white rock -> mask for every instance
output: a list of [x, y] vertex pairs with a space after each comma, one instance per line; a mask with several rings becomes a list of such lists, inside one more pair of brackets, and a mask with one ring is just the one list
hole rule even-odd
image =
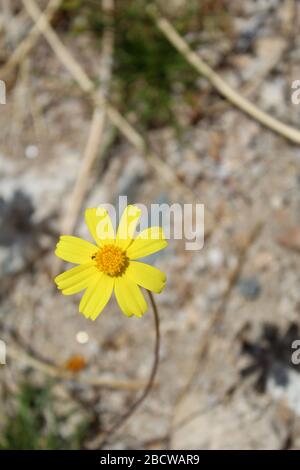
[[220, 268], [224, 263], [224, 255], [221, 249], [217, 248], [213, 248], [208, 251], [207, 257], [209, 265], [214, 268]]
[[34, 159], [38, 157], [39, 155], [39, 150], [37, 146], [35, 145], [30, 145], [25, 148], [25, 154], [26, 158], [30, 159]]

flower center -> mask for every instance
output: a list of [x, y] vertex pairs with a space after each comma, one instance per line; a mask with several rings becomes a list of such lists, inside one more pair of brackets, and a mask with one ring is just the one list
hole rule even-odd
[[125, 271], [129, 264], [129, 260], [124, 251], [120, 248], [116, 246], [111, 244], [107, 244], [92, 256], [96, 263], [97, 268], [102, 272], [110, 276], [114, 277], [122, 275]]

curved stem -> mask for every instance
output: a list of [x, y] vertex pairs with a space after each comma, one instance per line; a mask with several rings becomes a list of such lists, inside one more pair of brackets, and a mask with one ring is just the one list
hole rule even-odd
[[149, 290], [148, 293], [153, 312], [154, 317], [155, 329], [155, 336], [154, 357], [150, 375], [144, 390], [140, 396], [118, 420], [106, 431], [102, 435], [101, 446], [107, 443], [108, 439], [120, 429], [128, 420], [132, 416], [148, 395], [153, 385], [155, 377], [157, 372], [159, 361], [160, 337], [160, 323], [158, 311], [154, 298], [151, 292]]

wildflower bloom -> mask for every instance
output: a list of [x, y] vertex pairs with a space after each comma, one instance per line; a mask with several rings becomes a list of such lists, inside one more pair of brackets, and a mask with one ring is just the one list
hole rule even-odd
[[62, 235], [56, 247], [55, 253], [60, 259], [80, 265], [57, 276], [55, 282], [64, 295], [72, 295], [86, 289], [81, 299], [79, 310], [86, 317], [95, 320], [109, 301], [113, 291], [122, 312], [129, 317], [133, 315], [141, 317], [147, 309], [147, 304], [139, 286], [151, 291], [159, 293], [163, 290], [166, 280], [165, 274], [155, 267], [135, 260], [152, 254], [166, 247], [167, 243], [164, 237], [163, 230], [159, 227], [151, 227], [144, 230], [135, 238], [133, 238], [135, 230], [142, 211], [136, 206], [129, 205], [122, 215], [116, 236], [109, 215], [104, 208], [90, 208], [85, 211], [85, 220], [91, 234], [97, 245], [73, 236]]

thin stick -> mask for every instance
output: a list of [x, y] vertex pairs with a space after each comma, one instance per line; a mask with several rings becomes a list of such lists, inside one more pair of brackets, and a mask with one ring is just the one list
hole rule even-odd
[[300, 132], [296, 129], [279, 121], [257, 107], [248, 100], [242, 96], [232, 88], [207, 64], [191, 49], [187, 43], [177, 32], [168, 20], [160, 15], [155, 5], [151, 5], [147, 7], [148, 14], [155, 20], [157, 26], [169, 41], [200, 74], [207, 78], [210, 83], [215, 87], [218, 92], [234, 105], [264, 126], [279, 134], [294, 143], [300, 144]]
[[262, 222], [257, 222], [247, 238], [243, 246], [238, 253], [238, 261], [237, 265], [230, 274], [228, 285], [220, 303], [212, 313], [204, 331], [201, 336], [201, 339], [198, 341], [192, 362], [189, 367], [189, 371], [188, 378], [177, 399], [177, 403], [179, 403], [190, 389], [193, 384], [202, 362], [206, 356], [212, 340], [212, 334], [215, 328], [221, 320], [223, 316], [231, 294], [234, 288], [242, 270], [249, 250], [261, 232], [263, 226]]
[[[96, 100], [103, 101], [102, 107], [95, 107], [94, 110], [88, 138], [83, 157], [72, 192], [70, 196], [67, 212], [62, 221], [61, 226], [61, 233], [68, 234], [72, 234], [75, 228], [78, 216], [86, 194], [91, 170], [95, 161], [103, 138], [107, 114], [106, 103], [102, 98], [108, 94], [112, 71], [112, 62], [114, 35], [111, 27], [114, 4], [114, 0], [102, 0], [102, 6], [103, 14], [106, 18], [106, 26], [103, 36], [99, 78], [100, 85], [96, 93]], [[57, 274], [61, 267], [62, 261], [57, 258], [53, 266], [53, 273]], [[105, 152], [101, 152], [102, 158]]]
[[23, 61], [27, 56], [36, 43], [40, 35], [40, 25], [43, 21], [43, 18], [45, 18], [50, 22], [63, 1], [61, 0], [50, 0], [44, 12], [40, 17], [38, 21], [32, 28], [26, 37], [13, 52], [9, 59], [6, 63], [0, 70], [0, 75], [2, 79], [9, 75], [19, 63]]
[[[87, 189], [89, 175], [97, 155], [103, 135], [105, 125], [106, 111], [105, 102], [100, 110], [98, 107], [94, 109], [89, 135], [83, 157], [69, 202], [69, 207], [61, 228], [62, 233], [73, 233], [78, 215], [82, 205]], [[100, 85], [97, 92], [99, 100], [108, 94], [109, 84], [111, 78], [112, 64], [113, 40], [113, 34], [110, 25], [111, 21], [106, 21], [108, 26], [104, 31], [102, 52], [101, 57], [99, 79]], [[103, 5], [103, 14], [110, 20], [113, 9], [113, 0], [102, 1]]]
[[119, 431], [122, 426], [128, 421], [144, 401], [153, 387], [154, 381], [157, 371], [159, 363], [160, 337], [160, 323], [158, 311], [154, 298], [151, 292], [149, 290], [148, 293], [150, 300], [154, 317], [155, 329], [155, 335], [154, 356], [153, 363], [148, 381], [144, 390], [141, 395], [117, 421], [107, 430], [100, 434], [99, 438], [100, 444], [97, 438], [97, 444], [102, 447], [109, 441], [113, 434]]
[[[134, 128], [113, 106], [106, 102], [106, 107], [108, 116], [111, 122], [125, 137], [147, 160], [156, 173], [175, 188], [181, 192], [183, 197], [188, 200], [194, 200], [195, 196], [194, 192], [180, 180], [174, 172], [162, 159], [150, 152], [145, 138], [138, 132]], [[39, 22], [39, 28], [63, 66], [68, 70], [82, 90], [91, 97], [95, 105], [101, 107], [104, 101], [103, 97], [96, 97], [94, 84], [87, 75], [80, 65], [74, 58], [69, 51], [64, 45], [50, 25], [45, 17], [42, 22]], [[34, 21], [38, 22], [41, 13], [35, 1], [33, 0], [23, 0], [24, 5]], [[207, 219], [206, 226], [210, 225], [208, 224], [209, 213]]]
[[[36, 3], [35, 0], [23, 0], [24, 6], [29, 14], [36, 23], [40, 31], [44, 36], [64, 67], [67, 69], [85, 93], [91, 96], [97, 106], [101, 107], [103, 104], [104, 98], [100, 96], [96, 96], [94, 84], [79, 64], [64, 45], [55, 32], [45, 17], [41, 18], [41, 12]], [[117, 110], [107, 103], [107, 110], [109, 117], [112, 122], [127, 138], [134, 146], [140, 150], [145, 150], [144, 140]]]
[[74, 383], [94, 386], [103, 388], [128, 391], [138, 390], [145, 386], [145, 382], [136, 380], [120, 380], [110, 379], [98, 376], [92, 376], [72, 373], [59, 366], [52, 365], [28, 353], [19, 347], [16, 347], [10, 344], [7, 348], [7, 356], [12, 359], [13, 359], [19, 363], [23, 363], [27, 366], [32, 368], [44, 374], [56, 379], [70, 381]]

